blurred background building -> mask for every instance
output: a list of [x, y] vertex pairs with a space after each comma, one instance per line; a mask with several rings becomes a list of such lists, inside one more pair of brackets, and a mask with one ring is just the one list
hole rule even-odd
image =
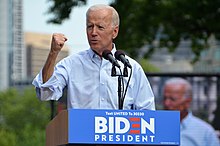
[[24, 80], [26, 76], [26, 66], [25, 51], [23, 37], [23, 24], [22, 26], [23, 20], [22, 11], [23, 5], [22, 0], [0, 0], [0, 32], [1, 36], [0, 43], [0, 66], [1, 70], [0, 75], [0, 90], [2, 90], [6, 89], [10, 86], [11, 86], [16, 82]]
[[[171, 73], [200, 73], [216, 73], [220, 72], [220, 42], [216, 40], [214, 36], [211, 36], [209, 39], [208, 44], [209, 42], [209, 48], [204, 49], [201, 53], [200, 59], [196, 62], [192, 64], [193, 57], [194, 59], [194, 54], [191, 49], [191, 42], [188, 40], [182, 40], [181, 42], [175, 51], [171, 53], [166, 49], [168, 48], [157, 48], [150, 58], [149, 61], [151, 63], [155, 66], [160, 69], [160, 72]], [[144, 49], [142, 50], [146, 49], [148, 48], [142, 48]]]
[[194, 65], [194, 71], [198, 72], [202, 72], [219, 73], [220, 71], [220, 42], [216, 40], [214, 36], [212, 36], [209, 40], [210, 48], [203, 51], [202, 51], [200, 60]]
[[182, 40], [181, 42], [175, 51], [176, 52], [172, 52], [172, 53], [167, 50], [167, 48], [157, 48], [155, 52], [156, 53], [153, 53], [149, 60], [153, 65], [160, 69], [160, 72], [172, 73], [177, 72], [177, 73], [182, 72], [193, 72], [193, 65], [191, 62], [192, 59], [194, 55], [193, 54], [190, 47], [190, 41]]

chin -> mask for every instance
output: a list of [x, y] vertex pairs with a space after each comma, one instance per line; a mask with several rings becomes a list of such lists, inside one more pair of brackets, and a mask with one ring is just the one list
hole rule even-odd
[[90, 47], [95, 50], [99, 50], [99, 47], [97, 45], [93, 44], [91, 44]]
[[168, 110], [173, 110], [175, 109], [169, 108], [164, 107], [166, 108], [163, 109]]
[[95, 51], [101, 50], [96, 47], [91, 46], [91, 48]]

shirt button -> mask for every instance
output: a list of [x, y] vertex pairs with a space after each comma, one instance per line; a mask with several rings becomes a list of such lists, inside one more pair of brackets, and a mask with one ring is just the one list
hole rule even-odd
[[104, 85], [104, 83], [100, 83], [103, 85]]
[[102, 101], [104, 101], [104, 98], [101, 98]]

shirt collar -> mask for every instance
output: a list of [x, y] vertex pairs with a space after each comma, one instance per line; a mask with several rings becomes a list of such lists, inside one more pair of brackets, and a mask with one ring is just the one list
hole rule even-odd
[[192, 112], [189, 112], [187, 116], [182, 120], [181, 124], [181, 128], [185, 129], [186, 127], [187, 129], [188, 124], [188, 122], [189, 124], [192, 118], [193, 117]]
[[113, 47], [112, 51], [111, 51], [113, 55], [115, 54], [116, 50], [115, 44], [113, 42]]
[[91, 48], [88, 50], [89, 55], [91, 58], [92, 59], [98, 56]]

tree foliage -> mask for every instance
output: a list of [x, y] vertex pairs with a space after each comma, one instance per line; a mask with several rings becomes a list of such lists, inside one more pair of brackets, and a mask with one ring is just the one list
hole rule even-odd
[[40, 146], [45, 145], [45, 129], [50, 119], [49, 112], [50, 114], [50, 108], [47, 103], [43, 103], [39, 101], [36, 97], [34, 89], [30, 88], [21, 93], [14, 89], [10, 89], [4, 92], [0, 92], [0, 146], [18, 146], [31, 145]]
[[[209, 47], [208, 46], [207, 40], [213, 33], [218, 40], [220, 37], [220, 17], [220, 10], [219, 8], [220, 4], [220, 0], [176, 0], [114, 0], [111, 4], [119, 13], [121, 19], [119, 35], [116, 40], [117, 46], [119, 48], [127, 51], [132, 57], [137, 57], [139, 50], [142, 46], [146, 45], [150, 48], [145, 55], [147, 57], [153, 53], [156, 48], [163, 47], [167, 47], [170, 51], [174, 51], [177, 46], [182, 39], [187, 39], [191, 40], [191, 44], [192, 50], [196, 56], [195, 61], [197, 60], [202, 50]], [[86, 4], [86, 0], [50, 0], [55, 4], [50, 7], [49, 13], [52, 13], [56, 16], [49, 22], [56, 23], [62, 23], [62, 21], [68, 18], [72, 8], [76, 6], [80, 6]], [[159, 41], [159, 45], [155, 45], [155, 40]]]
[[152, 72], [160, 72], [160, 69], [156, 67], [150, 63], [149, 62], [147, 59], [141, 58], [139, 61], [139, 62], [142, 67], [144, 71], [145, 72], [149, 72], [147, 73]]
[[47, 0], [53, 3], [50, 7], [48, 11], [48, 13], [52, 13], [54, 16], [54, 17], [49, 19], [48, 21], [49, 23], [60, 24], [66, 19], [69, 19], [71, 12], [73, 7], [78, 6], [84, 5], [86, 4], [86, 0]]

